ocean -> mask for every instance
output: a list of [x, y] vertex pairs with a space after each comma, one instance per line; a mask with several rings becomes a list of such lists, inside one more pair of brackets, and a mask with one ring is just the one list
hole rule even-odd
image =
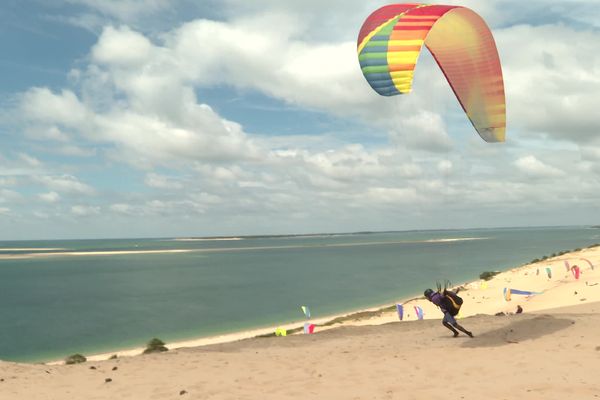
[[[516, 267], [543, 256], [600, 243], [600, 229], [585, 227], [556, 227], [392, 232], [259, 237], [243, 237], [236, 240], [115, 239], [0, 242], [0, 360], [33, 362], [61, 359], [73, 353], [91, 354], [108, 352], [131, 347], [142, 347], [151, 338], [158, 337], [168, 342], [234, 332], [304, 320], [301, 305], [309, 306], [314, 318], [371, 307], [422, 294], [424, 289], [446, 279], [456, 284], [477, 279], [481, 272]], [[142, 253], [142, 251], [187, 250], [179, 253]], [[12, 257], [35, 252], [46, 254], [31, 258]], [[135, 254], [106, 254], [115, 251], [135, 251]], [[78, 251], [78, 255], [47, 254]]]

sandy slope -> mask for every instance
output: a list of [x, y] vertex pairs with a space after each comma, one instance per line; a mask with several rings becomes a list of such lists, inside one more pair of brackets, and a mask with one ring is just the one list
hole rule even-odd
[[593, 399], [600, 395], [598, 368], [600, 364], [600, 302], [543, 313], [502, 316], [475, 316], [463, 321], [478, 335], [473, 340], [463, 336], [453, 339], [438, 321], [430, 320], [372, 326], [341, 327], [312, 335], [296, 335], [283, 338], [258, 338], [204, 347], [177, 350], [162, 354], [141, 356], [69, 366], [25, 365], [0, 362], [0, 399], [178, 399], [275, 399], [298, 398], [347, 399], [425, 399], [443, 395], [453, 399]]

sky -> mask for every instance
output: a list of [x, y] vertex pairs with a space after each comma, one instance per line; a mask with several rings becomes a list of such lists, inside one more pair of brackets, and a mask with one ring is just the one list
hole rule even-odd
[[598, 1], [502, 0], [444, 3], [468, 6], [484, 18], [493, 32], [502, 64], [507, 102], [507, 142], [488, 144], [477, 135], [431, 56], [424, 50], [417, 65], [412, 94], [382, 98], [371, 89], [361, 73], [356, 53], [356, 37], [364, 19], [386, 1], [190, 0], [3, 0], [0, 10], [0, 188], [0, 240], [205, 236], [600, 224], [600, 10]]

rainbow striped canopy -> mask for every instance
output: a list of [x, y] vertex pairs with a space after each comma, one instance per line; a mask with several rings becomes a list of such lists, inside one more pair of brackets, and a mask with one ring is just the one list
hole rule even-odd
[[466, 7], [410, 3], [389, 5], [376, 10], [365, 20], [358, 37], [358, 57], [363, 74], [372, 88], [382, 96], [391, 96], [411, 92], [415, 66], [423, 46], [427, 47], [440, 67], [463, 109], [480, 136], [487, 142], [501, 142], [505, 140], [506, 112], [504, 86], [501, 66], [496, 46], [492, 35], [484, 20], [476, 13]]

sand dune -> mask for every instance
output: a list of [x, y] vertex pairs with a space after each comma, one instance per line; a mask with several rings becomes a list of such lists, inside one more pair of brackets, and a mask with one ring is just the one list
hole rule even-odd
[[186, 253], [195, 251], [196, 250], [184, 249], [170, 249], [168, 250], [126, 250], [104, 251], [61, 251], [45, 253], [30, 253], [8, 254], [0, 254], [0, 259], [22, 259], [39, 258], [58, 257], [91, 256], [103, 256], [122, 255], [145, 254], [153, 254]]
[[0, 253], [3, 252], [10, 252], [14, 251], [21, 252], [30, 252], [49, 251], [55, 251], [66, 250], [63, 248], [4, 248], [0, 247]]
[[600, 341], [597, 336], [597, 327], [600, 323], [600, 303], [593, 303], [549, 312], [502, 316], [475, 316], [464, 321], [477, 335], [473, 340], [466, 337], [452, 338], [438, 321], [429, 320], [371, 326], [347, 326], [310, 335], [250, 339], [231, 343], [171, 351], [163, 354], [141, 356], [69, 366], [31, 365], [0, 363], [0, 398], [29, 400], [77, 398], [88, 399], [293, 399], [310, 398], [335, 399], [425, 399], [440, 396], [456, 399], [592, 399], [600, 393], [600, 384], [597, 378], [597, 366], [600, 360]]
[[[34, 365], [0, 362], [0, 399], [172, 399], [179, 398], [202, 399], [424, 399], [442, 396], [454, 399], [592, 399], [600, 397], [600, 382], [597, 378], [597, 367], [600, 363], [600, 340], [597, 335], [600, 319], [600, 268], [577, 264], [582, 268], [580, 280], [567, 270], [564, 261], [574, 265], [583, 256], [595, 265], [600, 264], [600, 248], [596, 247], [501, 273], [488, 282], [477, 281], [466, 284], [461, 294], [465, 300], [460, 323], [476, 334], [472, 339], [461, 335], [455, 339], [440, 323], [441, 313], [421, 297], [403, 302], [407, 312], [406, 320], [400, 321], [390, 305], [341, 317], [331, 326], [319, 326], [316, 334], [242, 339], [243, 335], [257, 335], [257, 331], [170, 345], [173, 350], [163, 354], [122, 357], [135, 354], [141, 349], [134, 349], [114, 360], [96, 360], [77, 365]], [[514, 296], [507, 302], [502, 293], [504, 286], [543, 293], [535, 296]], [[427, 319], [417, 321], [410, 307], [421, 306]], [[201, 344], [226, 340], [230, 342], [196, 347], [180, 347]], [[545, 275], [545, 267], [553, 268], [552, 280]], [[518, 304], [526, 311], [521, 314], [512, 314]]]

